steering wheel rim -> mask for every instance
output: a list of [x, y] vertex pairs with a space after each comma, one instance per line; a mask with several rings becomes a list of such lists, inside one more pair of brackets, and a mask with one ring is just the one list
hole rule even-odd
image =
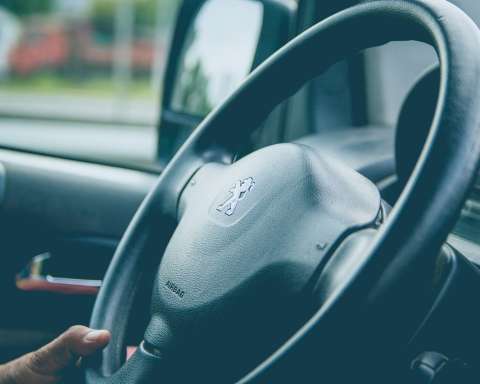
[[[331, 65], [352, 53], [391, 41], [414, 40], [428, 43], [436, 49], [440, 61], [441, 83], [435, 116], [427, 141], [415, 169], [391, 214], [364, 252], [365, 258], [346, 281], [329, 293], [328, 298], [304, 325], [267, 359], [242, 379], [241, 383], [268, 382], [279, 375], [288, 360], [313, 340], [318, 343], [329, 328], [326, 324], [349, 303], [370, 291], [370, 297], [375, 297], [376, 292], [386, 292], [405, 275], [426, 272], [435, 262], [436, 255], [454, 224], [475, 177], [480, 157], [480, 58], [470, 52], [480, 52], [480, 39], [477, 27], [462, 11], [444, 0], [381, 0], [358, 5], [337, 14], [314, 26], [293, 40], [254, 71], [234, 94], [206, 118], [185, 143], [169, 164], [131, 222], [115, 254], [94, 307], [91, 322], [92, 328], [107, 328], [113, 331], [112, 344], [86, 370], [86, 382], [90, 384], [151, 382], [153, 376], [167, 368], [158, 357], [141, 347], [131, 360], [121, 368], [126, 323], [146, 254], [163, 253], [175, 228], [178, 217], [179, 198], [194, 175], [208, 163], [229, 164], [234, 157], [236, 146], [257, 127], [274, 107]], [[323, 46], [323, 54], [311, 55]], [[381, 288], [372, 294], [373, 284]]]

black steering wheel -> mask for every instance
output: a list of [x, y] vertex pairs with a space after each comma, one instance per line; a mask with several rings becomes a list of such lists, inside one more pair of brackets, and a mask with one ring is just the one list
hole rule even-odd
[[[354, 334], [374, 335], [375, 330], [362, 330], [355, 321], [367, 303], [376, 303], [379, 315], [397, 306], [408, 308], [414, 285], [432, 273], [438, 254], [459, 213], [475, 177], [480, 155], [480, 34], [474, 23], [460, 10], [445, 0], [385, 0], [364, 3], [336, 14], [301, 34], [254, 71], [234, 94], [204, 120], [170, 162], [132, 220], [111, 263], [94, 308], [90, 326], [112, 330], [112, 343], [86, 370], [86, 384], [114, 383], [271, 382], [311, 382], [313, 373], [320, 379], [328, 372], [328, 358], [346, 356], [357, 343]], [[395, 40], [419, 40], [434, 46], [440, 59], [441, 83], [435, 117], [425, 146], [405, 189], [387, 219], [378, 188], [358, 173], [295, 143], [268, 146], [234, 162], [239, 144], [258, 127], [275, 106], [334, 63], [361, 50]], [[159, 262], [152, 295], [151, 317], [141, 345], [129, 361], [123, 364], [125, 332], [139, 282], [151, 260]], [[398, 300], [392, 307], [390, 298]]]

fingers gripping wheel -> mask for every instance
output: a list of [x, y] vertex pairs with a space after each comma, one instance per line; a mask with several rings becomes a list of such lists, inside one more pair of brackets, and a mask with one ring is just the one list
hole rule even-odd
[[[316, 348], [327, 348], [331, 335], [341, 330], [330, 327], [332, 316], [346, 316], [349, 302], [367, 294], [373, 283], [428, 269], [455, 220], [474, 177], [480, 154], [480, 58], [470, 52], [480, 52], [480, 41], [478, 29], [460, 10], [444, 0], [389, 0], [369, 2], [346, 10], [316, 25], [292, 41], [253, 72], [238, 90], [199, 126], [170, 163], [132, 221], [114, 257], [97, 300], [92, 317], [92, 327], [112, 329], [112, 345], [86, 371], [86, 383], [149, 383], [159, 377], [168, 382], [229, 382], [272, 382], [309, 342], [315, 341]], [[257, 127], [274, 107], [335, 62], [359, 50], [392, 40], [417, 40], [427, 42], [436, 48], [441, 62], [441, 87], [435, 117], [427, 143], [408, 183], [386, 224], [376, 232], [358, 262], [334, 252], [356, 247], [343, 246], [352, 233], [376, 226], [381, 204], [376, 188], [355, 172], [321, 157], [302, 146], [287, 144], [265, 148], [231, 164], [236, 145]], [[142, 348], [121, 368], [125, 328], [138, 280], [151, 259], [161, 259], [152, 297], [151, 318]], [[311, 293], [315, 286], [320, 287], [322, 302], [315, 302]]]

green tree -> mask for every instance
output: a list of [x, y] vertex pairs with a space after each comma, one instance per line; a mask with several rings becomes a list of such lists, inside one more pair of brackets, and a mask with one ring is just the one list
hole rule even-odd
[[53, 4], [53, 0], [3, 0], [1, 6], [16, 15], [20, 17], [32, 15], [32, 14], [47, 13], [51, 11]]
[[116, 4], [116, 0], [96, 0], [93, 4], [91, 11], [91, 18], [96, 30], [104, 35], [113, 36]]
[[177, 97], [181, 107], [187, 112], [200, 116], [206, 116], [213, 108], [212, 102], [210, 100], [208, 94], [208, 77], [206, 74], [200, 59], [199, 59], [189, 68], [185, 68], [180, 80], [179, 93]]
[[[153, 28], [156, 22], [157, 14], [160, 15], [159, 23], [167, 25], [172, 23], [171, 16], [171, 10], [177, 6], [180, 2], [180, 0], [132, 0], [135, 14], [135, 28], [137, 31], [147, 28]], [[118, 5], [118, 0], [94, 0], [91, 12], [91, 16], [96, 28], [103, 33], [109, 34], [113, 33], [116, 8]], [[160, 7], [160, 12], [158, 12], [158, 7]]]

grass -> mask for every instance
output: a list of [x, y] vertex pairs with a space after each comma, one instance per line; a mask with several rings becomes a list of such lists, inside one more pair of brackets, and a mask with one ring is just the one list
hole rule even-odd
[[[76, 80], [58, 76], [51, 74], [42, 74], [24, 78], [11, 78], [6, 80], [0, 81], [0, 91], [9, 91], [44, 94], [64, 94], [84, 96], [107, 97], [112, 97], [123, 91], [113, 83], [113, 79], [108, 77], [96, 77], [83, 80]], [[146, 99], [157, 96], [158, 98], [158, 93], [152, 89], [151, 84], [147, 79], [133, 79], [126, 90], [129, 97], [141, 99]]]

